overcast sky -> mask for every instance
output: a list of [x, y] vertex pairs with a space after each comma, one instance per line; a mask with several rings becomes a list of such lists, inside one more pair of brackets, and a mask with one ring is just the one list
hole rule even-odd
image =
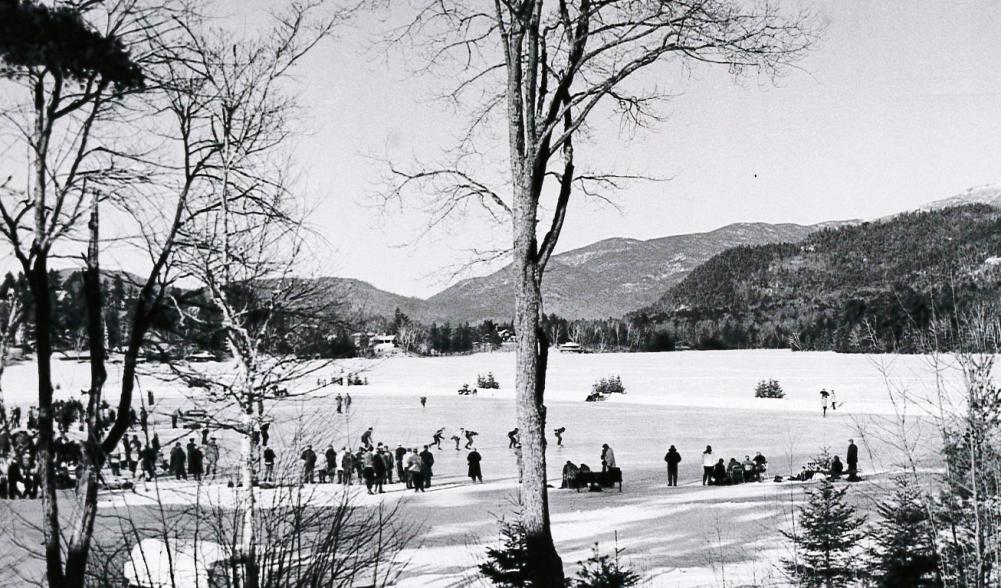
[[[669, 120], [637, 137], [621, 137], [614, 124], [597, 125], [594, 140], [578, 149], [577, 160], [606, 163], [620, 170], [672, 178], [670, 182], [635, 184], [615, 195], [619, 209], [597, 202], [576, 202], [569, 213], [560, 251], [610, 237], [652, 238], [708, 230], [730, 223], [748, 221], [812, 223], [835, 219], [878, 217], [952, 195], [972, 186], [1001, 182], [1001, 2], [995, 0], [879, 0], [804, 0], [795, 2], [813, 8], [827, 24], [825, 39], [802, 64], [775, 84], [753, 78], [736, 85], [726, 72], [702, 67], [683, 77], [671, 66], [648, 72], [665, 89], [680, 95], [664, 108]], [[297, 159], [305, 192], [317, 208], [310, 222], [325, 238], [322, 273], [358, 278], [393, 292], [424, 297], [441, 289], [453, 279], [451, 269], [469, 259], [468, 247], [477, 242], [497, 244], [509, 239], [508, 230], [469, 217], [408, 246], [423, 226], [423, 216], [404, 209], [384, 217], [371, 205], [382, 168], [371, 157], [430, 157], [457, 133], [456, 113], [433, 98], [442, 81], [410, 76], [399, 63], [369, 46], [382, 23], [367, 15], [316, 50], [299, 72], [303, 103], [307, 108], [309, 134], [300, 140]], [[235, 23], [252, 22], [268, 2], [227, 2]]]

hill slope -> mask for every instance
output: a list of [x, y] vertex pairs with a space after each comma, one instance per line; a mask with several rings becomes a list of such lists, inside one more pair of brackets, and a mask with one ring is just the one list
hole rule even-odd
[[[799, 241], [829, 224], [806, 226], [791, 224], [738, 223], [708, 232], [673, 236], [644, 241], [633, 239], [609, 239], [553, 256], [543, 286], [546, 312], [569, 318], [596, 318], [617, 317], [653, 303], [669, 288], [679, 282], [693, 269], [720, 252], [736, 246]], [[453, 321], [510, 320], [513, 310], [513, 282], [510, 265], [488, 276], [463, 280], [428, 299], [429, 313], [440, 319], [447, 317]]]
[[684, 343], [705, 347], [760, 347], [788, 346], [848, 351], [874, 348], [918, 351], [927, 327], [937, 318], [947, 317], [954, 308], [995, 300], [999, 292], [998, 270], [1001, 253], [1001, 211], [981, 203], [905, 214], [884, 221], [817, 232], [800, 243], [731, 248], [706, 262], [669, 290], [658, 302], [643, 311]]

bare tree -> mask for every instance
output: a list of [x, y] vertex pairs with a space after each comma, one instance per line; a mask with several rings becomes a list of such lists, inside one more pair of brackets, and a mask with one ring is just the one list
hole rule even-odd
[[[125, 429], [126, 410], [119, 413], [120, 422], [106, 436], [95, 423], [105, 378], [103, 325], [97, 245], [99, 204], [128, 187], [141, 176], [109, 147], [122, 137], [118, 133], [130, 118], [128, 106], [136, 95], [147, 91], [146, 69], [154, 59], [153, 40], [173, 27], [173, 16], [179, 11], [169, 2], [130, 0], [119, 2], [56, 2], [49, 6], [32, 2], [5, 2], [0, 8], [0, 75], [24, 98], [5, 109], [3, 117], [15, 145], [26, 147], [29, 171], [23, 190], [13, 188], [9, 179], [0, 193], [0, 230], [27, 278], [31, 295], [38, 384], [39, 432], [37, 445], [42, 485], [44, 550], [48, 583], [54, 586], [82, 585], [93, 530], [98, 474], [105, 453], [116, 445]], [[90, 237], [85, 256], [92, 373], [88, 394], [87, 439], [84, 445], [85, 474], [79, 485], [71, 532], [64, 535], [59, 513], [54, 472], [51, 359], [52, 349], [52, 309], [49, 296], [49, 261], [57, 252], [72, 253], [73, 240], [85, 225]], [[150, 309], [139, 307], [132, 337], [142, 341]], [[160, 268], [153, 268], [142, 303], [149, 303]], [[138, 343], [130, 361], [133, 375]], [[124, 387], [131, 391], [132, 381], [126, 376]], [[130, 397], [123, 389], [123, 401]]]
[[[643, 71], [668, 61], [723, 64], [736, 74], [749, 69], [771, 75], [800, 58], [812, 42], [812, 24], [806, 15], [783, 16], [770, 2], [743, 3], [729, 0], [497, 0], [490, 4], [457, 0], [413, 1], [414, 17], [392, 35], [395, 42], [416, 44], [425, 51], [430, 68], [458, 69], [460, 81], [449, 97], [472, 113], [470, 125], [447, 165], [409, 170], [391, 167], [397, 181], [389, 196], [396, 199], [414, 191], [434, 195], [426, 202], [433, 226], [450, 214], [480, 204], [496, 218], [511, 220], [515, 301], [517, 417], [523, 444], [522, 518], [533, 563], [532, 575], [537, 585], [556, 585], [563, 581], [562, 565], [550, 534], [546, 480], [544, 396], [548, 343], [542, 324], [542, 285], [546, 267], [560, 237], [572, 195], [599, 194], [629, 177], [578, 170], [573, 144], [594, 117], [617, 113], [626, 125], [642, 126], [658, 120], [655, 106], [666, 97]], [[509, 175], [502, 188], [495, 188], [479, 172], [488, 151], [479, 147], [497, 117], [506, 128]]]
[[[182, 322], [219, 333], [233, 359], [231, 373], [210, 373], [182, 364], [171, 365], [177, 376], [202, 388], [199, 401], [212, 404], [212, 424], [237, 431], [241, 435], [240, 474], [242, 520], [239, 543], [248, 586], [260, 585], [256, 566], [259, 522], [255, 501], [257, 449], [253, 441], [270, 409], [270, 403], [288, 396], [287, 387], [327, 364], [303, 361], [282, 338], [329, 315], [329, 294], [320, 283], [295, 277], [307, 235], [302, 212], [285, 176], [288, 163], [280, 156], [293, 130], [291, 120], [297, 109], [296, 99], [281, 87], [302, 57], [328, 35], [338, 19], [321, 13], [321, 2], [290, 5], [284, 13], [276, 14], [274, 25], [261, 34], [234, 44], [224, 31], [213, 31], [190, 24], [185, 26], [181, 46], [171, 57], [176, 88], [172, 103], [184, 143], [203, 155], [205, 173], [196, 180], [185, 213], [188, 218], [181, 232], [184, 245], [178, 249], [180, 272], [199, 285], [200, 306], [174, 302]], [[216, 318], [205, 320], [204, 309]]]

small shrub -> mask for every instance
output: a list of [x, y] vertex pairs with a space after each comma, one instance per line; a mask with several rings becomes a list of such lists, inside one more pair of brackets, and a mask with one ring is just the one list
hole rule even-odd
[[616, 548], [612, 555], [601, 555], [596, 542], [591, 557], [584, 561], [578, 562], [580, 568], [569, 585], [575, 588], [627, 588], [639, 585], [640, 577], [630, 569], [620, 566], [619, 557], [623, 550]]
[[616, 393], [625, 393], [625, 389], [623, 385], [620, 377], [616, 375], [608, 378], [602, 378], [593, 384], [592, 389], [592, 394], [608, 395]]
[[760, 381], [755, 388], [755, 398], [785, 398], [785, 393], [778, 381], [774, 379]]

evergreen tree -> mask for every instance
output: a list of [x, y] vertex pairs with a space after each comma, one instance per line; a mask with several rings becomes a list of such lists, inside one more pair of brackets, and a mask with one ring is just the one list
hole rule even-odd
[[797, 561], [784, 560], [783, 564], [788, 572], [797, 578], [801, 586], [812, 588], [843, 588], [861, 577], [861, 567], [855, 559], [858, 554], [858, 545], [863, 536], [864, 518], [856, 516], [855, 508], [846, 501], [847, 485], [839, 490], [828, 480], [822, 480], [818, 488], [807, 491], [808, 499], [800, 510], [799, 516], [800, 534], [782, 533], [796, 544], [798, 554]]
[[882, 521], [879, 527], [874, 533], [877, 583], [880, 588], [890, 588], [902, 586], [918, 588], [936, 588], [943, 585], [938, 575], [938, 560], [932, 541], [934, 531], [930, 523], [928, 512], [923, 506], [920, 493], [905, 475], [895, 478], [896, 488], [891, 499], [876, 505]]
[[513, 522], [501, 521], [500, 530], [502, 538], [502, 546], [498, 548], [487, 548], [487, 560], [478, 566], [480, 573], [490, 581], [493, 585], [505, 588], [520, 588], [532, 586], [531, 577], [528, 570], [529, 561], [532, 556], [528, 551], [524, 529], [517, 519]]
[[622, 567], [619, 562], [619, 557], [623, 550], [616, 548], [612, 556], [600, 554], [597, 543], [594, 544], [592, 556], [585, 561], [579, 562], [580, 568], [570, 585], [576, 588], [627, 588], [639, 585], [640, 577], [635, 573], [627, 568]]

